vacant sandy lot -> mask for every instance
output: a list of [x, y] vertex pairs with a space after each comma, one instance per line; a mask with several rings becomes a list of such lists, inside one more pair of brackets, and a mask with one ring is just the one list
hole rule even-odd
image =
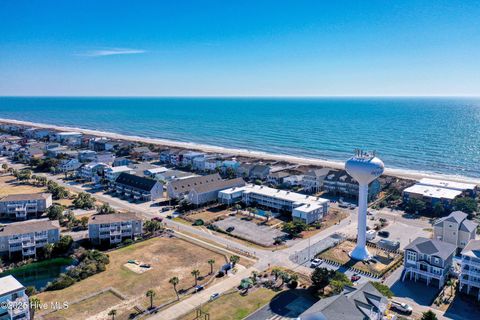
[[[200, 276], [206, 276], [210, 271], [210, 267], [207, 262], [210, 258], [215, 260], [214, 270], [218, 270], [221, 265], [226, 261], [224, 256], [214, 252], [192, 244], [186, 241], [175, 238], [155, 238], [113, 251], [109, 253], [110, 261], [106, 271], [88, 278], [60, 291], [50, 291], [39, 294], [39, 298], [42, 302], [50, 304], [52, 302], [77, 301], [82, 298], [104, 289], [112, 288], [125, 296], [126, 305], [131, 309], [135, 304], [144, 307], [148, 305], [148, 299], [144, 296], [147, 290], [152, 289], [157, 293], [153, 303], [157, 305], [175, 298], [174, 290], [168, 282], [171, 277], [177, 276], [180, 281], [177, 290], [188, 289], [194, 285], [194, 280], [191, 274], [192, 270], [196, 269], [200, 270]], [[151, 265], [153, 269], [141, 274], [136, 273], [123, 266], [129, 260], [138, 260]], [[58, 312], [49, 315], [49, 319], [84, 319], [81, 312], [77, 313], [70, 310], [68, 313]], [[70, 306], [75, 310], [82, 310], [89, 307], [89, 299]], [[112, 307], [119, 302], [110, 303], [108, 300], [101, 303], [102, 310], [98, 310], [98, 312]], [[120, 315], [123, 310], [116, 306]]]
[[0, 177], [0, 198], [1, 198], [7, 195], [17, 194], [32, 193], [39, 193], [47, 191], [45, 187], [38, 187], [27, 184], [17, 182], [14, 176], [4, 176]]

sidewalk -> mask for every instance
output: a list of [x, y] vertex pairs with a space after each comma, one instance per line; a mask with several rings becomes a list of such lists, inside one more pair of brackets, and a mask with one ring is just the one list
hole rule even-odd
[[240, 269], [235, 275], [230, 274], [228, 278], [202, 291], [187, 298], [168, 308], [148, 318], [150, 319], [167, 320], [172, 320], [189, 313], [204, 303], [208, 302], [212, 293], [223, 293], [239, 285], [242, 279], [250, 276], [252, 271], [257, 270], [251, 267], [247, 269], [242, 266], [238, 265], [236, 269]]

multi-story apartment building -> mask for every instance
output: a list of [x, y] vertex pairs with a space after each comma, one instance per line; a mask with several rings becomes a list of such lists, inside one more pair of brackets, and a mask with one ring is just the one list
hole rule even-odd
[[104, 244], [114, 245], [121, 242], [125, 239], [134, 239], [134, 238], [142, 235], [143, 231], [143, 222], [140, 217], [133, 213], [115, 213], [117, 214], [94, 215], [90, 217], [88, 225], [89, 238], [92, 243], [97, 245]]
[[330, 170], [326, 168], [321, 168], [323, 169], [313, 169], [304, 174], [302, 182], [302, 186], [303, 186], [305, 192], [314, 193], [316, 193], [322, 190], [323, 184], [325, 178], [328, 174]]
[[52, 204], [52, 194], [48, 193], [35, 193], [33, 194], [23, 194], [9, 195], [0, 200], [0, 216], [6, 218], [16, 220], [26, 220], [30, 216], [36, 216], [40, 213], [45, 212]]
[[104, 176], [106, 180], [110, 183], [114, 183], [120, 174], [124, 172], [129, 173], [133, 173], [134, 171], [133, 169], [127, 166], [118, 166], [114, 167], [108, 167], [104, 169]]
[[[333, 194], [343, 196], [355, 198], [358, 196], [359, 188], [358, 182], [353, 179], [345, 170], [330, 170], [326, 176], [323, 181], [323, 189]], [[369, 184], [368, 193], [368, 199], [370, 200], [376, 197], [376, 195], [381, 191], [381, 186], [377, 178]]]
[[17, 280], [11, 275], [10, 275], [0, 278], [0, 320], [30, 320], [29, 303], [29, 299], [25, 292], [26, 288]]
[[480, 240], [471, 240], [464, 248], [461, 253], [461, 271], [459, 279], [460, 283], [459, 289], [463, 292], [474, 295], [480, 300]]
[[106, 167], [107, 169], [107, 165], [103, 163], [92, 162], [86, 164], [79, 168], [77, 172], [77, 176], [81, 179], [92, 182], [97, 183], [98, 183], [103, 175], [103, 172]]
[[403, 282], [408, 275], [412, 281], [412, 279], [416, 280], [421, 279], [426, 281], [427, 285], [434, 279], [438, 281], [439, 287], [443, 286], [452, 266], [453, 258], [457, 248], [455, 245], [446, 242], [419, 237], [405, 247], [404, 258], [404, 272], [402, 280]]
[[167, 189], [167, 193], [170, 199], [179, 199], [183, 198], [189, 194], [194, 187], [199, 186], [206, 184], [214, 183], [216, 181], [220, 181], [222, 180], [219, 174], [215, 173], [210, 175], [189, 177], [173, 181], [168, 184]]
[[452, 205], [453, 200], [459, 197], [465, 196], [466, 197], [475, 197], [477, 191], [477, 187], [475, 184], [467, 183], [462, 183], [450, 181], [424, 178], [419, 181], [419, 182], [403, 191], [403, 198], [405, 203], [414, 198], [422, 200], [432, 209], [438, 202], [445, 208], [450, 209]]
[[223, 190], [218, 193], [218, 198], [221, 203], [230, 204], [241, 201], [248, 205], [257, 205], [271, 209], [278, 212], [283, 211], [287, 211], [292, 213], [292, 218], [302, 221], [309, 224], [322, 219], [324, 215], [328, 212], [328, 207], [329, 201], [323, 198], [308, 196], [293, 192], [276, 189], [263, 186], [252, 185], [248, 185], [244, 187], [239, 187]]
[[462, 249], [468, 244], [470, 240], [475, 239], [476, 231], [478, 224], [472, 221], [467, 219], [468, 215], [461, 211], [455, 211], [448, 216], [437, 220], [434, 224], [434, 239], [435, 239], [454, 244], [457, 248]]
[[211, 202], [217, 201], [219, 191], [229, 188], [245, 186], [245, 181], [241, 178], [234, 178], [236, 179], [220, 180], [216, 180], [212, 182], [208, 182], [200, 185], [193, 186], [188, 194], [188, 198], [191, 203], [196, 205], [200, 205]]
[[42, 220], [40, 221], [32, 221], [16, 223], [0, 227], [0, 255], [8, 255], [10, 258], [16, 256], [23, 258], [30, 257], [35, 257], [37, 254], [37, 250], [44, 247], [47, 243], [54, 244], [59, 241], [60, 233], [60, 229], [57, 221]]
[[149, 201], [155, 200], [163, 197], [163, 184], [156, 180], [131, 174], [122, 171], [113, 184], [112, 187], [116, 192], [118, 194], [128, 198], [132, 198], [136, 200]]

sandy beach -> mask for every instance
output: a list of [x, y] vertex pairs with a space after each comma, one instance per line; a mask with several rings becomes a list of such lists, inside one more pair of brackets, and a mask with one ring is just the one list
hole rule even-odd
[[[226, 148], [217, 146], [175, 141], [156, 138], [151, 138], [127, 135], [73, 127], [69, 127], [24, 121], [0, 118], [0, 122], [28, 126], [38, 128], [52, 129], [62, 131], [73, 131], [85, 134], [114, 139], [154, 144], [159, 146], [180, 148], [212, 153], [232, 154], [233, 155], [268, 161], [285, 161], [293, 164], [321, 166], [336, 169], [344, 169], [344, 163], [337, 161], [309, 158], [267, 153], [243, 149]], [[480, 184], [480, 179], [455, 175], [445, 175], [401, 169], [389, 168], [386, 162], [385, 175], [393, 176], [401, 178], [418, 180], [426, 177], [430, 178], [445, 179], [461, 182]]]

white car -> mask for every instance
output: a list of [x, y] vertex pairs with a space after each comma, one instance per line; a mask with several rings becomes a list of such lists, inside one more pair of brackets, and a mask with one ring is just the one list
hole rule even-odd
[[311, 262], [310, 266], [311, 268], [315, 268], [319, 266], [322, 262], [320, 259], [316, 258], [317, 259], [313, 259]]
[[393, 301], [391, 307], [396, 310], [406, 314], [411, 314], [413, 310], [412, 311], [412, 307], [405, 303], [402, 303]]

